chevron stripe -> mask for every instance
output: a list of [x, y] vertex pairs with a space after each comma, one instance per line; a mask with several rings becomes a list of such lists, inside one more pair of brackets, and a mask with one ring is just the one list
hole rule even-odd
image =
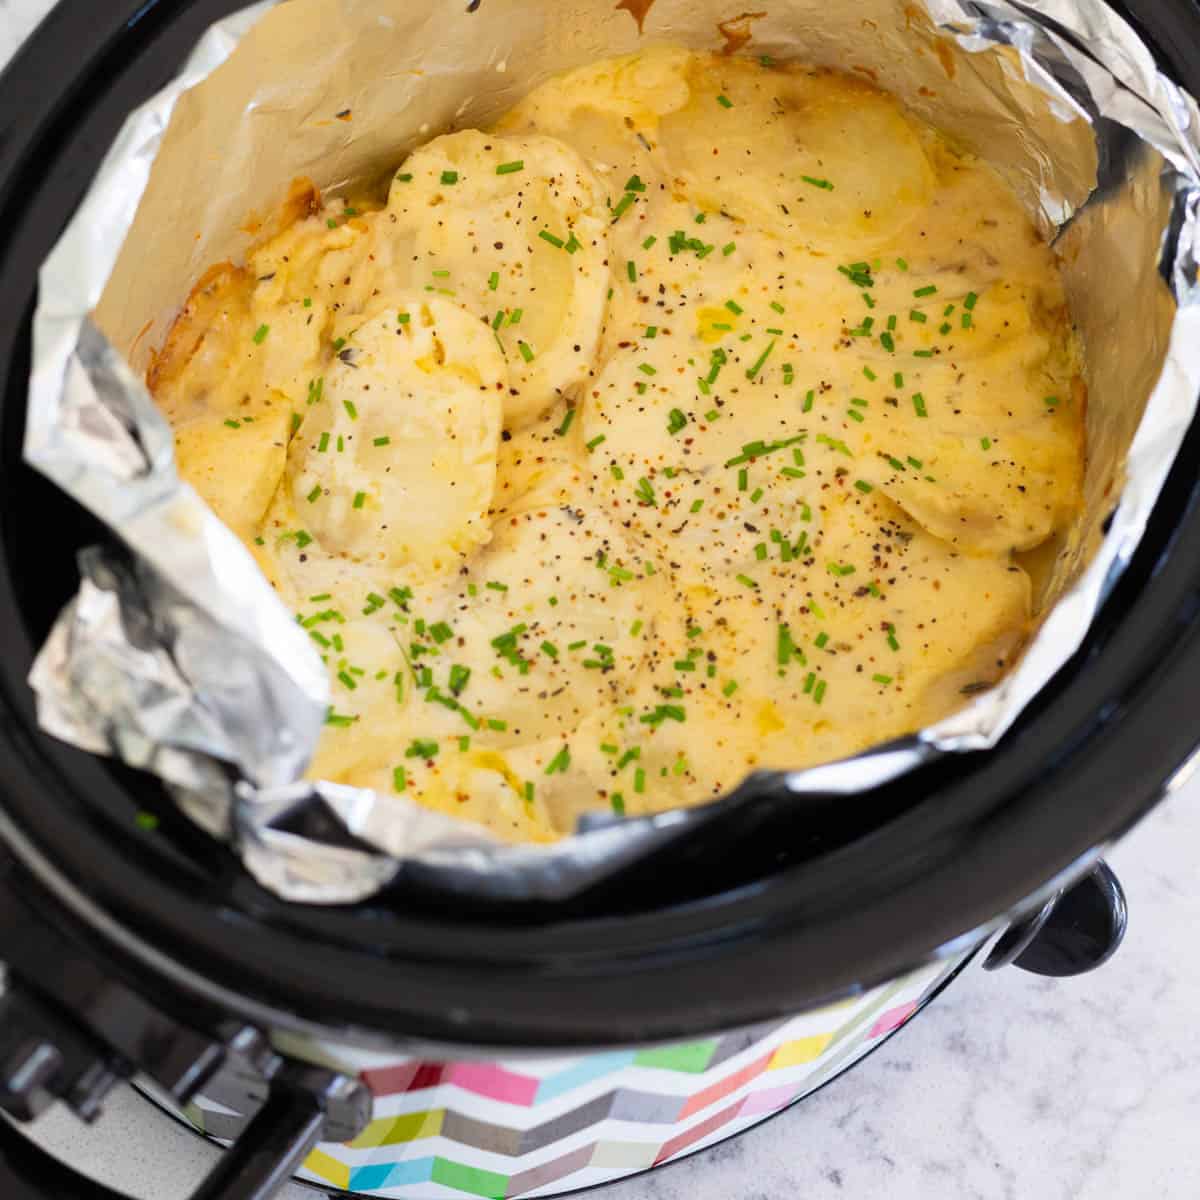
[[[954, 969], [952, 965], [924, 970], [827, 1009], [697, 1042], [640, 1050], [607, 1051], [584, 1058], [539, 1056], [505, 1064], [494, 1062], [389, 1062], [381, 1055], [337, 1059], [342, 1069], [358, 1069], [378, 1098], [375, 1118], [359, 1137], [345, 1146], [322, 1146], [304, 1163], [303, 1176], [335, 1188], [394, 1197], [420, 1195], [426, 1200], [514, 1200], [605, 1183], [725, 1139], [808, 1094], [906, 1022], [936, 985]], [[204, 1095], [189, 1115], [212, 1136], [233, 1139], [246, 1125], [245, 1098]]]

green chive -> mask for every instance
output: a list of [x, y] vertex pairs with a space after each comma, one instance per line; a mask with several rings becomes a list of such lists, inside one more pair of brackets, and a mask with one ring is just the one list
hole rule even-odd
[[919, 298], [936, 294], [937, 290], [937, 287], [933, 285], [927, 285], [927, 286], [914, 290], [913, 293], [914, 297]]
[[344, 409], [352, 420], [356, 420], [358, 415], [356, 407], [352, 401], [348, 400], [344, 400], [343, 403]]
[[570, 757], [569, 746], [563, 745], [545, 769], [545, 774], [550, 775], [557, 773], [565, 772], [570, 764]]
[[317, 484], [313, 488], [307, 495], [308, 502], [312, 503], [319, 499], [322, 493], [321, 485]]
[[363, 507], [366, 497], [366, 493], [361, 491], [355, 493], [353, 500], [353, 509], [360, 509]]
[[270, 325], [263, 324], [258, 327], [253, 336], [254, 343], [260, 345], [265, 341], [270, 331]]
[[731, 100], [723, 94], [719, 94], [716, 99], [721, 106], [725, 108], [731, 108], [733, 105]]
[[830, 181], [824, 179], [812, 177], [807, 175], [801, 175], [803, 181], [819, 189], [832, 191], [834, 186]]
[[574, 407], [568, 407], [561, 423], [554, 431], [556, 435], [562, 437], [566, 435], [570, 428], [575, 416], [576, 410]]
[[445, 170], [441, 173], [440, 180], [441, 184], [447, 186], [457, 184], [459, 177], [457, 172], [453, 170]]
[[[494, 271], [489, 275], [488, 284], [489, 289], [493, 291], [497, 290], [499, 282], [499, 272]], [[405, 314], [403, 319], [407, 320], [407, 314]]]
[[565, 242], [560, 238], [545, 230], [541, 230], [538, 234], [539, 238], [560, 249], [564, 248]]
[[496, 167], [496, 175], [506, 175], [518, 172], [524, 169], [525, 164], [522, 159], [500, 164]]
[[386, 435], [373, 439], [373, 445], [377, 447], [386, 446], [390, 444], [390, 437]]
[[638, 278], [638, 274], [636, 265], [632, 260], [628, 260], [626, 266], [627, 275], [630, 282], [636, 282]]
[[527, 363], [532, 362], [535, 356], [533, 351], [526, 342], [518, 340], [518, 348], [522, 359]]

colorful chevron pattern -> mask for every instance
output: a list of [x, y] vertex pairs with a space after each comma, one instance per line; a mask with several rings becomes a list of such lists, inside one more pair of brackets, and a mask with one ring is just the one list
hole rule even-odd
[[[402, 1200], [453, 1200], [545, 1196], [611, 1181], [728, 1137], [782, 1109], [839, 1073], [902, 1025], [961, 962], [961, 958], [924, 969], [854, 999], [786, 1021], [777, 1021], [696, 1042], [571, 1057], [538, 1056], [508, 1061], [396, 1060], [333, 1046], [310, 1047], [312, 1058], [360, 1073], [376, 1098], [374, 1120], [360, 1136], [346, 1146], [322, 1145], [306, 1162], [302, 1177], [355, 1194]], [[248, 1119], [237, 1096], [208, 1095], [189, 1111], [189, 1117], [214, 1137], [234, 1138]]]

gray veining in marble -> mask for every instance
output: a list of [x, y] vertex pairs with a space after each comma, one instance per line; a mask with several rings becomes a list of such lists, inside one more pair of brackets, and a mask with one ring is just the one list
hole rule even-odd
[[[786, 1115], [689, 1160], [606, 1189], [603, 1200], [1056, 1200], [1198, 1200], [1200, 1196], [1200, 952], [1200, 775], [1156, 812], [1109, 856], [1130, 896], [1130, 933], [1116, 959], [1094, 975], [1070, 981], [1045, 981], [1011, 969], [992, 975], [972, 969], [931, 1008], [868, 1061]], [[216, 1152], [127, 1091], [119, 1095], [98, 1127], [87, 1129], [59, 1114], [39, 1128], [39, 1138], [99, 1179], [146, 1200], [183, 1200]], [[49, 0], [0, 0], [0, 64], [50, 7]], [[309, 1200], [315, 1193], [294, 1187], [285, 1200]], [[107, 0], [66, 0], [77, 5]]]

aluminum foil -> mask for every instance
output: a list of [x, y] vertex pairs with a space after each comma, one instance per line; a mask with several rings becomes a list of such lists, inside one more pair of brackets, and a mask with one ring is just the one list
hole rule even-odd
[[[421, 884], [478, 897], [564, 899], [767, 791], [789, 803], [866, 791], [939, 754], [990, 748], [1082, 642], [1096, 612], [1133, 553], [1195, 412], [1200, 385], [1200, 108], [1159, 71], [1135, 33], [1098, 0], [925, 0], [924, 7], [895, 0], [778, 0], [734, 19], [722, 0], [652, 0], [643, 28], [611, 1], [441, 0], [291, 0], [253, 5], [211, 29], [174, 82], [129, 117], [82, 206], [41, 272], [25, 457], [109, 525], [121, 542], [83, 552], [80, 592], [59, 618], [30, 675], [43, 728], [66, 741], [157, 773], [193, 820], [232, 843], [259, 882], [290, 900], [338, 904], [367, 897], [403, 873]], [[486, 124], [549, 74], [656, 39], [707, 49], [737, 46], [749, 34], [748, 50], [861, 72], [898, 95], [920, 116], [995, 165], [1060, 252], [1071, 310], [1085, 348], [1088, 406], [1085, 514], [1044, 571], [1041, 622], [1014, 671], [939, 725], [846, 761], [747, 782], [728, 798], [696, 808], [625, 820], [597, 813], [556, 846], [501, 846], [484, 831], [401, 798], [302, 778], [329, 700], [325, 669], [246, 551], [175, 472], [170, 431], [139, 380], [193, 281], [210, 262], [242, 254], [262, 226], [246, 213], [271, 213], [291, 179], [306, 174], [330, 192], [372, 179], [414, 146], [448, 128]]]

